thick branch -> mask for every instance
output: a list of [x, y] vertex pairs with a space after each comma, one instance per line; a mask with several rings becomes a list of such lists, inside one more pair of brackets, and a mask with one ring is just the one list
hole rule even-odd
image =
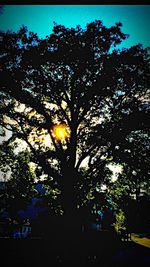
[[75, 168], [77, 169], [75, 170], [78, 170], [82, 162], [86, 157], [90, 155], [91, 151], [96, 148], [97, 144], [93, 144], [95, 145], [91, 146], [89, 150], [83, 153], [77, 163]]
[[23, 103], [27, 105], [30, 105], [30, 107], [34, 108], [37, 112], [45, 117], [47, 125], [49, 125], [49, 128], [52, 124], [52, 122], [49, 114], [46, 113], [44, 105], [37, 100], [32, 94], [24, 90], [22, 90], [20, 83], [16, 82], [13, 77], [11, 77], [12, 74], [8, 72], [7, 72], [3, 75], [5, 75], [5, 80], [6, 81], [2, 82], [2, 91], [6, 92], [7, 93], [13, 97], [21, 103]]
[[30, 148], [35, 157], [44, 171], [45, 173], [57, 179], [59, 178], [59, 175], [55, 172], [56, 171], [52, 169], [46, 161], [43, 154], [41, 155], [34, 148], [28, 140], [28, 139], [27, 135], [23, 128], [23, 126], [21, 126], [21, 128], [23, 132], [23, 137], [25, 140], [27, 144]]

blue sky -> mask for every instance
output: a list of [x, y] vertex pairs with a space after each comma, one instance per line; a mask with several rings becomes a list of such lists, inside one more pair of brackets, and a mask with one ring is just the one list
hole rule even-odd
[[150, 5], [6, 5], [3, 13], [0, 17], [0, 29], [5, 31], [9, 29], [10, 30], [17, 31], [23, 24], [27, 26], [29, 30], [36, 32], [39, 36], [43, 38], [51, 33], [53, 26], [53, 21], [59, 24], [62, 24], [68, 27], [75, 27], [78, 23], [85, 29], [86, 24], [97, 19], [102, 20], [105, 26], [112, 26], [115, 22], [119, 22], [119, 21], [123, 23], [123, 32], [131, 35], [127, 40], [122, 43], [122, 46], [129, 47], [133, 45], [138, 43], [142, 43], [145, 47], [150, 45], [150, 32], [149, 28], [150, 22]]

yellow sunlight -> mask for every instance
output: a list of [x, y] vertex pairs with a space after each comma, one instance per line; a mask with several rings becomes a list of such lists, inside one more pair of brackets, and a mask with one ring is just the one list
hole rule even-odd
[[64, 141], [69, 138], [69, 130], [66, 124], [64, 123], [60, 123], [62, 124], [57, 124], [53, 126], [52, 130], [52, 134], [54, 138], [58, 141]]

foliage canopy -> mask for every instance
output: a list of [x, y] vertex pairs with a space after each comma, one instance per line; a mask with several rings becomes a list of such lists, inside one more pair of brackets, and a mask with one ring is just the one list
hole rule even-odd
[[[129, 36], [121, 31], [122, 23], [117, 23], [109, 28], [105, 27], [100, 19], [88, 24], [84, 31], [79, 25], [75, 28], [67, 28], [61, 25], [54, 24], [53, 33], [41, 40], [35, 33], [29, 32], [24, 25], [17, 33], [11, 32], [1, 32], [1, 60], [2, 64], [1, 77], [1, 129], [10, 130], [12, 134], [8, 141], [2, 144], [2, 164], [10, 167], [12, 171], [12, 180], [17, 170], [12, 168], [12, 158], [27, 153], [28, 157], [28, 167], [32, 161], [34, 167], [30, 169], [30, 175], [26, 167], [26, 179], [30, 177], [40, 179], [41, 175], [45, 175], [44, 183], [52, 189], [57, 191], [55, 202], [55, 207], [50, 206], [54, 212], [59, 208], [66, 214], [72, 214], [77, 210], [88, 204], [93, 197], [97, 201], [94, 195], [103, 183], [108, 183], [110, 175], [107, 166], [110, 158], [113, 162], [127, 165], [133, 171], [137, 171], [140, 179], [142, 168], [140, 160], [147, 161], [148, 139], [148, 96], [150, 85], [149, 75], [150, 70], [148, 49], [145, 49], [139, 44], [127, 49], [120, 50], [115, 47]], [[53, 131], [55, 126], [64, 124], [68, 132], [63, 140], [56, 137]], [[11, 157], [8, 151], [14, 151], [15, 146], [21, 146], [21, 140], [26, 141], [25, 152], [19, 150]], [[137, 149], [139, 154], [141, 158], [137, 157]]]

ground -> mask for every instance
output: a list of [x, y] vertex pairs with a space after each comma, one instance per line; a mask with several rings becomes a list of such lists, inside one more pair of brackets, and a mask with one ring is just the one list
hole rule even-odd
[[70, 236], [68, 236], [63, 240], [59, 244], [59, 240], [52, 240], [49, 238], [44, 240], [36, 239], [22, 239], [18, 240], [12, 239], [0, 239], [1, 255], [1, 267], [7, 267], [11, 266], [20, 267], [29, 267], [33, 266], [38, 267], [59, 267], [63, 266], [76, 267], [76, 266], [83, 267], [108, 267], [128, 267], [132, 266], [141, 267], [146, 267], [150, 266], [150, 252], [149, 243], [150, 239], [148, 234], [138, 234], [132, 233], [132, 240], [122, 242], [108, 232], [103, 231], [98, 234], [89, 234], [81, 238], [79, 237], [75, 239]]

